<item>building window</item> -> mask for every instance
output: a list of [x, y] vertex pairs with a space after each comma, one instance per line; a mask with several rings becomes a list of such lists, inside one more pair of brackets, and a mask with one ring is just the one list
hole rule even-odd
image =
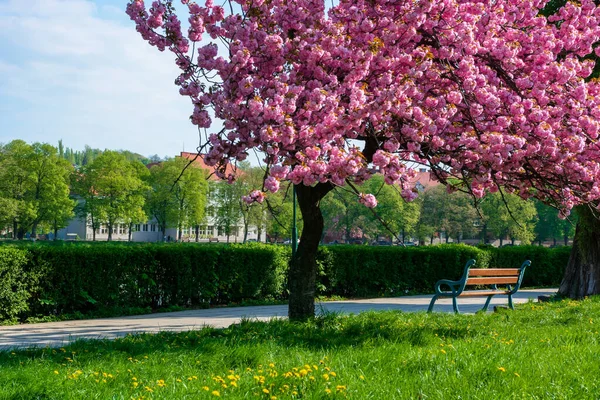
[[145, 232], [149, 231], [148, 230], [148, 224], [145, 224], [142, 226], [142, 230]]
[[200, 226], [199, 229], [199, 235], [203, 236], [206, 235], [207, 227], [205, 226]]
[[141, 229], [141, 224], [136, 224], [135, 227], [135, 231], [140, 231]]
[[214, 226], [208, 226], [207, 229], [207, 235], [209, 236], [213, 236], [214, 234]]
[[156, 224], [152, 224], [151, 227], [151, 231], [154, 232], [156, 231]]

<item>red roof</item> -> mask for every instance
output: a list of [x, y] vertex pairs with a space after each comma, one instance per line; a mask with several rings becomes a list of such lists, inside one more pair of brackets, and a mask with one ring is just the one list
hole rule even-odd
[[413, 180], [414, 186], [422, 186], [422, 190], [426, 190], [433, 187], [440, 185], [440, 182], [434, 179], [429, 170], [423, 169], [416, 170], [416, 175]]
[[[209, 179], [214, 180], [220, 180], [214, 173], [214, 167], [207, 166], [203, 160], [203, 156], [196, 153], [185, 152], [181, 152], [179, 157], [185, 158], [189, 160], [194, 160], [192, 165], [203, 169], [210, 173], [211, 175]], [[231, 165], [227, 165], [226, 171], [226, 175], [233, 173], [233, 169]]]

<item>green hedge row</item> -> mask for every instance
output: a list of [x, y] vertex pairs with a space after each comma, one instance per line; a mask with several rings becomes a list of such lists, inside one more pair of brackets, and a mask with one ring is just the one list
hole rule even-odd
[[407, 247], [331, 246], [320, 249], [320, 265], [319, 287], [325, 294], [358, 297], [378, 295], [401, 295], [407, 293], [432, 293], [434, 284], [440, 279], [458, 279], [462, 274], [467, 259], [475, 259], [479, 268], [517, 268], [526, 260], [531, 260], [532, 264], [526, 271], [523, 284], [527, 286], [554, 286], [560, 284], [570, 253], [570, 247], [560, 247], [552, 249], [536, 246], [519, 246], [500, 248], [489, 247], [481, 248], [464, 245], [441, 245], [437, 246]]
[[[0, 320], [21, 319], [38, 316], [90, 313], [111, 309], [152, 309], [174, 307], [194, 307], [264, 299], [282, 299], [286, 297], [286, 273], [290, 247], [259, 244], [240, 245], [194, 244], [66, 244], [62, 245], [34, 245], [0, 246]], [[524, 284], [530, 286], [558, 285], [568, 260], [570, 248], [549, 249], [535, 246], [512, 247], [499, 249], [454, 245], [403, 248], [397, 247], [342, 246], [323, 246], [318, 254], [319, 272], [317, 288], [319, 294], [357, 297], [431, 292], [436, 281], [443, 278], [459, 278], [468, 259], [475, 258], [479, 267], [517, 267], [526, 259], [532, 260], [532, 265], [526, 272]]]

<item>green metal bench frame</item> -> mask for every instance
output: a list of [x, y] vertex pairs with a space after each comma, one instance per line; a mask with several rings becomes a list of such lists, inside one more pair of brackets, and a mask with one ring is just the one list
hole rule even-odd
[[[476, 262], [473, 258], [467, 261], [462, 277], [456, 281], [444, 279], [438, 281], [435, 285], [435, 294], [431, 300], [427, 313], [432, 312], [435, 303], [438, 298], [452, 298], [454, 312], [459, 314], [459, 310], [456, 299], [464, 293], [468, 293], [472, 297], [477, 297], [477, 291], [465, 291], [465, 287], [469, 284], [469, 272]], [[497, 284], [490, 284], [494, 293], [490, 291], [486, 292], [480, 296], [487, 297], [486, 303], [482, 309], [484, 312], [488, 310], [489, 304], [493, 296], [498, 295], [508, 295], [508, 306], [514, 310], [512, 295], [516, 293], [520, 288], [526, 267], [530, 265], [532, 261], [526, 260], [519, 269], [517, 281], [514, 285], [507, 285], [507, 290], [502, 290], [498, 289]], [[450, 290], [443, 291], [441, 285], [447, 285]]]

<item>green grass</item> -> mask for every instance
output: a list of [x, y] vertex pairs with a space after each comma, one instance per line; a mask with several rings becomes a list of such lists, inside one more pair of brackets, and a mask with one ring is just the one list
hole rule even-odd
[[597, 399], [600, 389], [598, 354], [600, 350], [600, 297], [579, 302], [565, 301], [518, 306], [516, 311], [503, 311], [492, 314], [466, 315], [382, 312], [352, 316], [326, 315], [308, 323], [301, 324], [279, 321], [264, 323], [247, 321], [225, 330], [207, 329], [179, 334], [137, 335], [113, 341], [82, 341], [61, 349], [43, 349], [0, 353], [0, 399], [202, 399], [217, 398], [213, 392], [224, 398], [328, 399], [335, 398], [374, 399]]

